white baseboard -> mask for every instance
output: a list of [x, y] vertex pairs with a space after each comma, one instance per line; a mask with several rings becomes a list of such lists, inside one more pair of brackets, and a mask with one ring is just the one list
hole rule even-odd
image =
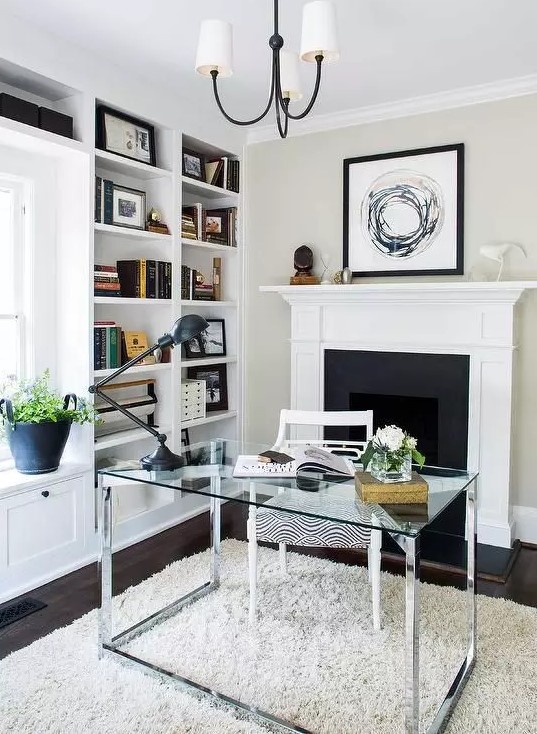
[[513, 513], [513, 517], [515, 524], [515, 530], [514, 537], [519, 539], [523, 542], [537, 544], [537, 508], [533, 507], [515, 505], [512, 507]]

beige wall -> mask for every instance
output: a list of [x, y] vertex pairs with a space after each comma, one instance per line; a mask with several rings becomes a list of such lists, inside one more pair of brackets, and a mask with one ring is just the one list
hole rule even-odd
[[[247, 153], [246, 241], [247, 245], [245, 334], [246, 338], [246, 438], [269, 441], [275, 436], [279, 410], [290, 403], [289, 353], [290, 309], [278, 295], [258, 293], [259, 285], [285, 284], [292, 273], [293, 250], [303, 242], [311, 245], [315, 253], [330, 252], [332, 269], [342, 268], [342, 160], [347, 157], [461, 142], [465, 143], [465, 275], [477, 263], [479, 246], [490, 242], [513, 241], [523, 244], [529, 257], [525, 262], [518, 253], [508, 255], [504, 271], [505, 279], [537, 279], [537, 95], [324, 132], [249, 146]], [[514, 504], [537, 507], [535, 472], [537, 445], [537, 351], [535, 333], [537, 322], [537, 297], [528, 293], [520, 310], [520, 332], [517, 377], [516, 426], [514, 456]]]

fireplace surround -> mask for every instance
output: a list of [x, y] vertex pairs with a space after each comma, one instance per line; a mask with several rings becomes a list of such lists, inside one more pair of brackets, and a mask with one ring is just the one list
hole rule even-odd
[[[325, 405], [326, 386], [325, 379], [326, 362], [333, 352], [376, 353], [398, 355], [451, 355], [463, 357], [467, 367], [468, 380], [466, 410], [466, 466], [481, 473], [478, 509], [478, 539], [480, 543], [509, 548], [513, 539], [513, 527], [511, 493], [511, 469], [514, 383], [516, 375], [516, 305], [525, 289], [537, 287], [537, 282], [459, 282], [357, 284], [314, 286], [262, 286], [260, 290], [280, 294], [291, 306], [291, 408], [312, 410], [331, 409], [330, 403]], [[303, 428], [299, 437], [319, 437]]]

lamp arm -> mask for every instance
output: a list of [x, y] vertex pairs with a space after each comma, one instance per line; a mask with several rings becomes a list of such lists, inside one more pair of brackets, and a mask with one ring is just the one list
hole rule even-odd
[[296, 115], [289, 112], [287, 105], [284, 104], [285, 100], [283, 97], [280, 83], [279, 66], [279, 59], [278, 62], [277, 85], [276, 92], [280, 105], [284, 110], [285, 116], [296, 121], [304, 118], [309, 114], [315, 103], [319, 92], [321, 80], [321, 72], [322, 62], [324, 57], [318, 54], [315, 58], [317, 64], [316, 73], [316, 79], [314, 89], [310, 100], [304, 111]]
[[146, 423], [115, 401], [97, 387], [93, 386], [94, 389], [89, 390], [100, 397], [125, 416], [147, 431], [162, 443], [166, 442], [167, 436], [162, 434], [154, 428]]
[[88, 388], [88, 391], [92, 394], [97, 393], [98, 389], [105, 385], [114, 379], [146, 357], [151, 355], [158, 347], [162, 348], [170, 345], [169, 341], [165, 338], [169, 335], [166, 335], [157, 341], [158, 342], [143, 352], [131, 359], [112, 373]]
[[258, 116], [250, 120], [238, 120], [230, 116], [224, 109], [219, 96], [217, 85], [217, 81], [218, 71], [213, 69], [210, 73], [213, 81], [213, 92], [218, 107], [223, 116], [230, 122], [237, 125], [244, 126], [255, 124], [264, 118], [269, 112], [274, 97], [275, 85], [275, 77], [273, 72], [272, 75], [269, 98], [266, 106], [262, 113]]

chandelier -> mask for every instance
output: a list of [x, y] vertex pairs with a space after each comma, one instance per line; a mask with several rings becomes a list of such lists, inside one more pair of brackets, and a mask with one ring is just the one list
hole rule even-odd
[[273, 33], [269, 39], [268, 45], [272, 51], [271, 79], [269, 97], [266, 106], [258, 116], [248, 120], [235, 119], [224, 110], [218, 91], [218, 78], [231, 76], [233, 51], [232, 44], [232, 27], [230, 23], [213, 19], [203, 21], [201, 25], [196, 60], [196, 71], [203, 75], [212, 77], [213, 91], [218, 108], [224, 117], [233, 124], [243, 126], [252, 125], [262, 120], [274, 105], [277, 126], [280, 137], [285, 138], [288, 132], [289, 120], [300, 120], [307, 116], [316, 102], [321, 82], [321, 68], [323, 62], [337, 61], [339, 57], [336, 32], [335, 13], [332, 3], [327, 0], [315, 0], [306, 4], [303, 9], [303, 16], [300, 58], [304, 61], [316, 64], [316, 79], [311, 99], [302, 112], [294, 114], [289, 110], [289, 102], [302, 99], [299, 82], [297, 54], [283, 49], [285, 41], [279, 32], [279, 15], [278, 0], [274, 0], [274, 16]]

